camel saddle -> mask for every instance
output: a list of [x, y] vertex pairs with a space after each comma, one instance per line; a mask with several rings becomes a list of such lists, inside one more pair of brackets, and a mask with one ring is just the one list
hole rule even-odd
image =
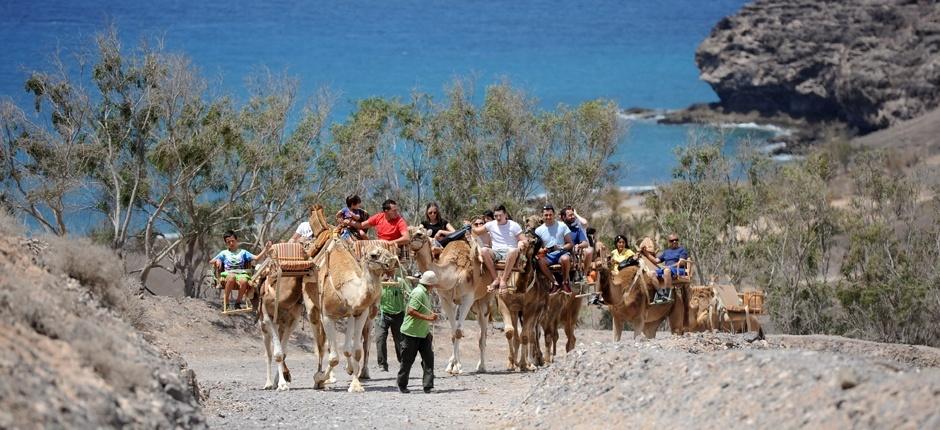
[[314, 268], [314, 260], [308, 257], [303, 245], [300, 243], [293, 242], [291, 243], [280, 243], [272, 245], [271, 258], [280, 266], [283, 276], [299, 276], [308, 275], [310, 271]]
[[[739, 294], [733, 285], [712, 285], [710, 288], [722, 307], [729, 312], [750, 313], [756, 314], [763, 313], [763, 307], [764, 295], [763, 291], [757, 290], [749, 290]], [[695, 288], [703, 288], [701, 287], [692, 287]]]
[[351, 241], [353, 253], [357, 260], [361, 260], [362, 256], [374, 249], [379, 248], [383, 248], [389, 251], [394, 255], [398, 255], [398, 246], [382, 240], [354, 240]]

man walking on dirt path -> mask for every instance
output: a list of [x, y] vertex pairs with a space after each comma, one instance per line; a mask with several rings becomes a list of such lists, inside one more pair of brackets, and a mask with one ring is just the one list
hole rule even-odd
[[407, 387], [411, 369], [417, 354], [421, 355], [423, 375], [423, 389], [425, 393], [430, 393], [434, 384], [434, 364], [432, 343], [431, 322], [438, 320], [438, 315], [432, 311], [429, 292], [438, 282], [436, 275], [432, 271], [427, 271], [422, 274], [416, 287], [411, 292], [406, 314], [401, 329], [402, 338], [401, 345], [401, 367], [397, 376], [397, 384], [401, 393], [411, 393]]
[[383, 286], [380, 304], [380, 312], [375, 323], [377, 362], [382, 371], [388, 371], [387, 342], [388, 332], [392, 331], [393, 342], [397, 360], [401, 364], [401, 328], [404, 319], [405, 303], [405, 290], [409, 285], [409, 280], [398, 278], [398, 285]]

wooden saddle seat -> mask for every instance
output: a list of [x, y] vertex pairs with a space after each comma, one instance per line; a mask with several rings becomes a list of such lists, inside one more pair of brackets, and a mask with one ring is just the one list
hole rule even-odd
[[680, 269], [684, 269], [684, 271], [680, 271], [678, 275], [673, 277], [672, 281], [673, 285], [692, 285], [693, 269], [693, 264], [692, 260], [688, 259], [680, 259], [676, 266]]
[[303, 245], [296, 242], [290, 242], [288, 243], [280, 243], [272, 245], [271, 257], [277, 264], [280, 267], [282, 276], [301, 276], [308, 275], [315, 267], [315, 263], [314, 259], [308, 258]]
[[[511, 268], [511, 271], [519, 273], [523, 272], [524, 262], [522, 258], [517, 258], [515, 266]], [[494, 263], [494, 264], [497, 271], [502, 271], [506, 270], [506, 261], [498, 261]]]

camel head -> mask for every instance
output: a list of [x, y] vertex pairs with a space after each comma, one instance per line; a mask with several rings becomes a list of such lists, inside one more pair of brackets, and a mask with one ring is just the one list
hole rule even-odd
[[422, 247], [430, 245], [430, 238], [425, 229], [420, 227], [414, 226], [408, 226], [408, 233], [410, 238], [409, 242], [409, 246], [412, 251], [415, 252], [419, 251]]
[[377, 247], [370, 250], [363, 256], [362, 261], [363, 266], [368, 272], [387, 274], [393, 274], [398, 265], [398, 260], [392, 252], [384, 248]]
[[705, 309], [709, 306], [713, 296], [713, 294], [710, 288], [692, 288], [689, 301], [689, 309], [692, 313], [697, 315], [699, 311]]
[[523, 226], [524, 230], [528, 231], [530, 230], [534, 232], [535, 229], [543, 223], [541, 215], [534, 214], [528, 216], [523, 219]]

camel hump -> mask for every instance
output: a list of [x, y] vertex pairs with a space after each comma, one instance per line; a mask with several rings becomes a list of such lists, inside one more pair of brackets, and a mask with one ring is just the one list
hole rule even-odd
[[461, 269], [470, 270], [472, 267], [471, 247], [467, 241], [459, 240], [448, 243], [447, 245], [439, 257], [439, 262], [441, 265], [452, 264]]

